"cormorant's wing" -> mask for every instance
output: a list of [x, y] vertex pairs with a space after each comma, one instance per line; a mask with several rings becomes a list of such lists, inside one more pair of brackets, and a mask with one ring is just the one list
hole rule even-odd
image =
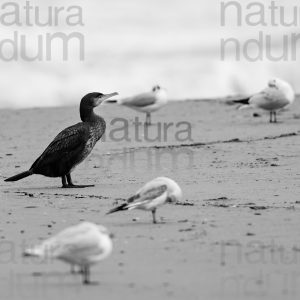
[[65, 129], [59, 133], [44, 151], [40, 156], [33, 164], [30, 169], [32, 169], [42, 162], [44, 164], [50, 163], [60, 158], [62, 154], [66, 153], [70, 153], [70, 152], [83, 147], [88, 140], [90, 135], [88, 128], [84, 123], [79, 123]]
[[151, 93], [146, 93], [134, 96], [135, 97], [126, 98], [121, 101], [121, 104], [129, 106], [143, 107], [151, 105], [156, 103], [156, 99], [154, 94], [150, 92]]

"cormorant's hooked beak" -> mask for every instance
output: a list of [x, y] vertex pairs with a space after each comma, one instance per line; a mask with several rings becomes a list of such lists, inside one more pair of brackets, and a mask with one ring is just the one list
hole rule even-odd
[[101, 95], [100, 97], [96, 99], [96, 101], [95, 105], [97, 106], [99, 105], [108, 99], [114, 96], [115, 96], [119, 94], [117, 92], [113, 92], [115, 93], [105, 94]]

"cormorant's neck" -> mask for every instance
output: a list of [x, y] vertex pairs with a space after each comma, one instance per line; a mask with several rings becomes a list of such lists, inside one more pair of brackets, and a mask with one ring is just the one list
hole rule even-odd
[[83, 123], [84, 122], [96, 122], [103, 118], [94, 113], [94, 111], [92, 107], [87, 107], [83, 105], [81, 105], [80, 108], [80, 117]]

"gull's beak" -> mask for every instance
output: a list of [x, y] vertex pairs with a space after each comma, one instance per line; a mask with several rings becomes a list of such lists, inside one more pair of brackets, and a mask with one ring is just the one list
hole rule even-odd
[[268, 86], [274, 88], [278, 87], [277, 86], [276, 81], [272, 80], [268, 82]]
[[99, 97], [96, 101], [96, 106], [100, 105], [102, 103], [108, 99], [114, 96], [118, 95], [118, 93], [117, 92], [113, 92], [115, 93], [105, 94]]

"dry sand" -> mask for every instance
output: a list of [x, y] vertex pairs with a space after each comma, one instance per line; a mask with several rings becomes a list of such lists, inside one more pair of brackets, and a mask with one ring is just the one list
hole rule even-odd
[[[0, 233], [0, 299], [132, 299], [296, 299], [300, 298], [300, 192], [300, 108], [299, 101], [289, 110], [279, 115], [279, 124], [269, 124], [267, 114], [257, 118], [252, 117], [253, 111], [237, 111], [234, 107], [214, 102], [192, 102], [173, 103], [153, 115], [153, 122], [178, 122], [188, 120], [192, 125], [192, 141], [176, 141], [177, 127], [170, 127], [166, 141], [148, 143], [142, 136], [142, 126], [140, 130], [141, 141], [134, 141], [134, 117], [139, 116], [142, 122], [145, 116], [122, 107], [103, 106], [96, 110], [103, 115], [108, 123], [114, 118], [129, 118], [129, 141], [113, 141], [108, 135], [105, 142], [98, 143], [89, 159], [77, 168], [72, 176], [76, 183], [95, 183], [95, 188], [64, 190], [60, 188], [60, 180], [35, 175], [14, 183], [4, 183], [2, 179], [27, 169], [59, 131], [79, 120], [78, 107], [0, 111], [0, 132], [1, 138], [0, 171], [1, 222]], [[112, 257], [92, 268], [92, 279], [100, 284], [89, 286], [83, 286], [79, 275], [70, 275], [68, 266], [58, 261], [24, 260], [21, 255], [24, 245], [34, 244], [66, 227], [82, 220], [87, 220], [105, 225], [116, 235]], [[151, 224], [151, 214], [141, 211], [133, 211], [110, 215], [104, 215], [116, 202], [120, 203], [148, 180], [160, 175], [169, 176], [181, 184], [185, 197], [181, 204], [165, 206], [157, 211], [162, 224]], [[157, 125], [152, 125], [150, 135], [154, 138], [157, 134]], [[108, 126], [107, 133], [119, 126], [117, 122], [117, 126]]]

